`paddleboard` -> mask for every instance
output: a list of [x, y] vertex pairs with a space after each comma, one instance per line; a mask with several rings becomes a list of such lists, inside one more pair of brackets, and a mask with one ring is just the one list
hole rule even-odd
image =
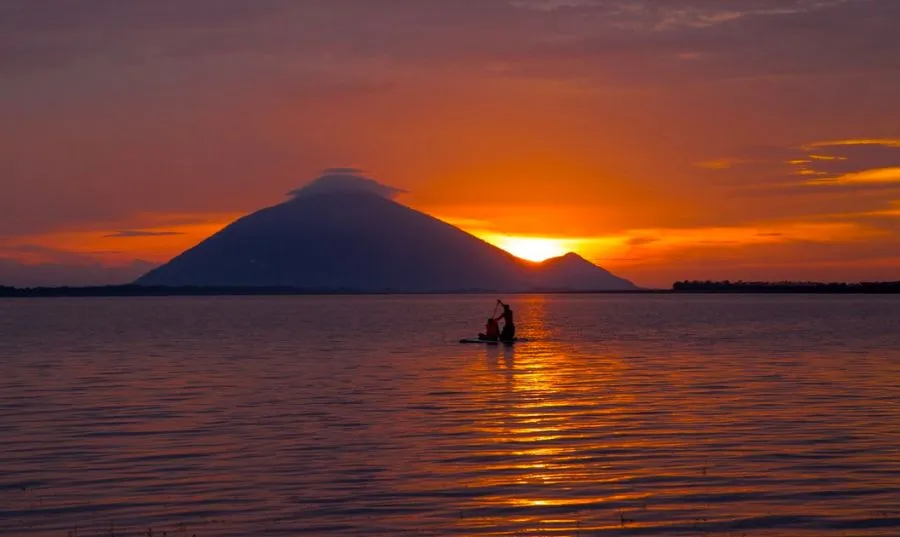
[[478, 344], [497, 345], [502, 343], [507, 345], [519, 342], [523, 342], [528, 341], [521, 338], [517, 338], [512, 341], [499, 341], [485, 340], [474, 338], [465, 338], [460, 340], [460, 343], [471, 344]]

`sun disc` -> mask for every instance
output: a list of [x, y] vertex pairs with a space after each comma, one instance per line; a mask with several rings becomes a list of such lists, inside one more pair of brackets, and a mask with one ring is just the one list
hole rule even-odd
[[526, 237], [504, 237], [498, 241], [498, 246], [517, 257], [531, 261], [539, 262], [547, 259], [564, 255], [566, 252], [564, 241], [559, 239]]

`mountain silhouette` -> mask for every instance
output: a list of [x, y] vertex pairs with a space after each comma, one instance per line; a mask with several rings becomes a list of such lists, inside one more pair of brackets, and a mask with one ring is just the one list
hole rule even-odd
[[374, 292], [547, 291], [556, 290], [635, 290], [632, 283], [617, 277], [574, 254], [538, 263], [522, 260], [458, 228], [389, 199], [401, 191], [355, 175], [355, 170], [335, 170], [294, 193], [289, 201], [247, 215], [163, 265], [140, 277], [135, 284], [161, 286], [280, 286], [314, 290], [336, 290]]
[[569, 253], [563, 256], [545, 260], [536, 267], [533, 281], [541, 288], [551, 290], [632, 290], [637, 288], [627, 280], [620, 278], [574, 253]]

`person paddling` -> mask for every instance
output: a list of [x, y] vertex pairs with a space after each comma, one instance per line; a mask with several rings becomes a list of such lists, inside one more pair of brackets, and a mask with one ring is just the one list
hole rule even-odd
[[498, 321], [503, 318], [504, 324], [500, 336], [500, 341], [509, 342], [515, 340], [515, 328], [513, 311], [509, 305], [504, 303], [498, 299], [497, 303], [502, 306], [503, 312], [494, 320]]

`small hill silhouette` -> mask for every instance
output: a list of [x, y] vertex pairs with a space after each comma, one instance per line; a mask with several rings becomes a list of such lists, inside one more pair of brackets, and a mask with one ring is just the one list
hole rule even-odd
[[573, 254], [539, 263], [524, 261], [452, 225], [388, 199], [401, 192], [357, 175], [356, 170], [337, 169], [293, 193], [290, 200], [243, 217], [192, 248], [137, 280], [135, 284], [161, 286], [281, 286], [308, 289], [353, 290], [363, 292], [407, 292], [631, 290], [634, 285]]

